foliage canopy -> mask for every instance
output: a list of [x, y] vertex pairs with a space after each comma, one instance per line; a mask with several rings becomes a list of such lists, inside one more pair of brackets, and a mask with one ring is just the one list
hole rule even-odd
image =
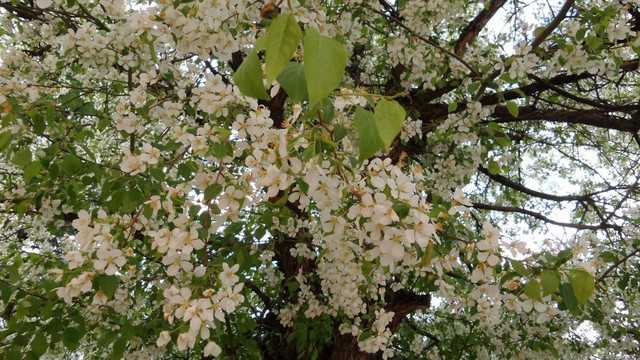
[[506, 1], [363, 1], [335, 0], [241, 1], [13, 0], [0, 2], [0, 359], [76, 358], [89, 359], [320, 359], [633, 358], [640, 347], [639, 223], [640, 93], [638, 86], [640, 11], [637, 1], [566, 0], [562, 3]]

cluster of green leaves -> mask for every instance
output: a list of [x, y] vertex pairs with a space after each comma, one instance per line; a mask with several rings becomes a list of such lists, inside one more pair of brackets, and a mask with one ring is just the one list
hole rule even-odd
[[[270, 86], [276, 78], [291, 98], [300, 101], [308, 99], [311, 109], [338, 86], [342, 78], [346, 64], [347, 56], [343, 46], [338, 41], [322, 35], [315, 29], [311, 28], [306, 29], [303, 39], [301, 28], [291, 14], [280, 14], [272, 23], [266, 36], [257, 40], [253, 50], [246, 57], [234, 76], [234, 80], [240, 89], [245, 95], [264, 100], [269, 100], [269, 96], [265, 90], [263, 73], [258, 53], [264, 51], [264, 59], [267, 85]], [[299, 46], [303, 40], [304, 63], [290, 62]]]
[[[307, 28], [304, 33], [304, 37], [299, 25], [291, 14], [280, 14], [272, 23], [266, 36], [258, 39], [253, 50], [247, 56], [234, 75], [234, 80], [243, 94], [263, 100], [270, 100], [264, 85], [264, 78], [258, 52], [265, 51], [264, 59], [267, 87], [276, 79], [292, 100], [297, 102], [308, 101], [311, 117], [314, 109], [318, 104], [317, 112], [323, 110], [327, 107], [321, 103], [340, 83], [346, 66], [347, 54], [342, 44], [336, 40], [322, 35], [315, 28]], [[379, 150], [389, 151], [391, 144], [400, 132], [406, 115], [404, 109], [396, 101], [383, 99], [377, 102], [373, 113], [358, 106], [355, 110], [354, 123], [359, 135], [359, 162], [369, 159]], [[300, 46], [302, 40], [303, 63], [291, 60]], [[337, 141], [341, 138], [338, 127]]]
[[594, 293], [595, 283], [593, 276], [582, 269], [562, 268], [573, 256], [572, 250], [564, 250], [556, 256], [546, 252], [543, 257], [537, 257], [541, 265], [526, 267], [521, 261], [513, 260], [509, 262], [511, 270], [505, 264], [505, 274], [500, 280], [501, 285], [517, 277], [521, 277], [528, 280], [521, 289], [529, 298], [544, 303], [543, 297], [550, 296], [560, 305], [560, 309], [567, 309], [576, 316], [581, 314], [581, 309]]

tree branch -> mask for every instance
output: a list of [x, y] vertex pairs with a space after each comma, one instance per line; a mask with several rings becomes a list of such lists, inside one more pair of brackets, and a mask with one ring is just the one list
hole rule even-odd
[[532, 51], [540, 45], [559, 25], [565, 18], [568, 12], [574, 4], [575, 0], [567, 0], [559, 12], [555, 17], [539, 35], [535, 38], [531, 44]]
[[499, 183], [512, 189], [528, 195], [534, 196], [542, 199], [554, 201], [588, 201], [591, 197], [588, 195], [566, 195], [562, 196], [550, 194], [545, 193], [530, 189], [521, 184], [514, 181], [504, 176], [497, 174], [491, 174], [487, 168], [480, 166], [479, 171], [484, 174], [490, 179], [498, 182]]
[[398, 19], [381, 11], [375, 9], [371, 9], [376, 13], [383, 16], [388, 19], [394, 22], [399, 26], [408, 32], [422, 41], [432, 46], [458, 61], [462, 64], [468, 69], [469, 69], [474, 77], [481, 77], [480, 73], [472, 67], [472, 66], [459, 56], [449, 50], [444, 48], [434, 41], [418, 34], [414, 31], [409, 28], [403, 23]]
[[617, 108], [608, 104], [595, 101], [588, 99], [582, 98], [573, 94], [569, 93], [569, 92], [557, 87], [553, 84], [549, 83], [547, 80], [540, 78], [532, 74], [527, 75], [532, 79], [548, 87], [548, 89], [553, 91], [577, 102], [596, 107], [605, 109], [614, 110]]
[[[635, 118], [627, 119], [608, 115], [608, 111], [598, 110], [578, 110], [574, 111], [560, 110], [539, 110], [532, 106], [525, 107], [521, 107], [517, 118], [512, 117], [505, 106], [498, 106], [494, 110], [492, 121], [496, 123], [505, 123], [525, 121], [530, 120], [549, 121], [559, 123], [579, 124], [634, 133], [640, 131], [640, 118]], [[632, 107], [638, 108], [636, 105]]]
[[640, 248], [635, 249], [635, 250], [612, 265], [597, 279], [596, 283], [600, 283], [609, 273], [635, 255], [639, 253], [640, 253]]
[[492, 0], [487, 8], [483, 9], [468, 25], [461, 33], [458, 39], [454, 44], [454, 54], [461, 56], [466, 52], [467, 48], [475, 39], [487, 23], [506, 2], [506, 0]]
[[261, 300], [265, 305], [266, 308], [269, 309], [272, 307], [271, 304], [271, 299], [263, 292], [261, 290], [256, 284], [249, 280], [245, 280], [245, 285], [255, 293]]
[[517, 207], [512, 207], [478, 203], [473, 203], [474, 209], [491, 210], [504, 212], [517, 213], [527, 215], [547, 223], [563, 227], [584, 230], [595, 230], [610, 229], [621, 230], [620, 226], [613, 224], [602, 223], [598, 225], [594, 225], [570, 223], [566, 223], [553, 220], [539, 213]]
[[[548, 90], [550, 90], [546, 84], [537, 83], [533, 83], [521, 87], [517, 90], [506, 91], [501, 94], [496, 94], [488, 95], [482, 98], [481, 103], [484, 105], [492, 105], [501, 103], [505, 100], [511, 100], [524, 97], [522, 96], [522, 92], [527, 96]], [[561, 85], [571, 83], [594, 76], [588, 73], [583, 73], [581, 74], [566, 75], [566, 74], [559, 75], [547, 80], [548, 84]]]
[[385, 308], [386, 311], [393, 311], [394, 315], [389, 327], [393, 333], [397, 327], [404, 318], [410, 313], [416, 310], [427, 309], [431, 306], [431, 296], [428, 294], [416, 294], [405, 290], [403, 291], [396, 292], [394, 297]]
[[77, 4], [83, 12], [85, 15], [87, 19], [88, 19], [95, 24], [100, 29], [109, 32], [110, 30], [106, 24], [102, 21], [94, 16], [79, 2], [77, 2]]

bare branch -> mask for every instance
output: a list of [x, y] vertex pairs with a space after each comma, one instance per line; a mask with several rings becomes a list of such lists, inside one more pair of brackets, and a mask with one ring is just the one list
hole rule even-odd
[[555, 17], [539, 35], [535, 38], [531, 44], [532, 51], [540, 45], [560, 24], [565, 18], [568, 12], [574, 4], [575, 0], [567, 0], [559, 12]]
[[616, 107], [609, 104], [599, 102], [577, 96], [568, 92], [552, 84], [547, 81], [532, 74], [527, 75], [532, 79], [548, 87], [548, 89], [553, 91], [577, 102], [596, 107], [605, 109], [614, 110]]
[[394, 22], [399, 26], [408, 32], [413, 36], [418, 38], [422, 41], [434, 47], [448, 55], [458, 61], [470, 70], [473, 76], [480, 77], [480, 73], [476, 70], [468, 63], [463, 59], [454, 53], [449, 50], [444, 48], [436, 42], [423, 36], [418, 34], [414, 31], [406, 26], [398, 19], [390, 15], [375, 9], [371, 9], [376, 13], [383, 16], [388, 19]]
[[635, 250], [612, 265], [598, 278], [596, 282], [599, 283], [604, 280], [609, 273], [618, 267], [632, 257], [639, 253], [640, 253], [640, 248], [636, 248]]
[[545, 193], [530, 189], [521, 184], [511, 180], [508, 178], [498, 174], [491, 174], [486, 167], [479, 166], [479, 171], [487, 176], [492, 180], [497, 181], [497, 182], [510, 188], [525, 194], [537, 197], [542, 199], [554, 201], [587, 201], [590, 199], [590, 195], [567, 195], [561, 196], [550, 194]]
[[[548, 121], [560, 123], [579, 124], [634, 133], [640, 131], [640, 118], [635, 117], [628, 119], [615, 116], [608, 114], [608, 111], [598, 110], [579, 110], [573, 111], [561, 110], [557, 111], [553, 110], [541, 110], [537, 109], [532, 106], [520, 108], [520, 112], [517, 118], [512, 117], [505, 106], [500, 106], [495, 108], [492, 121], [498, 123], [507, 123], [531, 120]], [[640, 109], [637, 105], [629, 107]]]
[[570, 223], [566, 223], [553, 220], [539, 213], [529, 210], [516, 207], [501, 206], [497, 205], [478, 203], [473, 203], [473, 207], [477, 209], [498, 211], [503, 212], [518, 213], [530, 216], [547, 223], [563, 227], [584, 230], [595, 230], [612, 229], [619, 230], [622, 228], [619, 225], [603, 223], [598, 225], [594, 225]]

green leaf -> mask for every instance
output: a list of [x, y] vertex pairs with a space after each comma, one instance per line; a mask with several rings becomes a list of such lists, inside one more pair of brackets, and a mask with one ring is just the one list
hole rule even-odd
[[76, 349], [79, 345], [80, 339], [82, 338], [82, 334], [77, 328], [69, 327], [64, 330], [62, 338], [63, 343], [66, 348], [72, 351]]
[[406, 114], [404, 108], [395, 101], [380, 100], [375, 107], [374, 116], [375, 121], [378, 133], [381, 140], [386, 151], [389, 151], [390, 146], [393, 141], [400, 132], [402, 128]]
[[6, 127], [10, 124], [14, 122], [15, 122], [15, 115], [13, 111], [11, 111], [5, 115], [1, 117], [0, 126], [1, 127]]
[[265, 60], [265, 65], [267, 80], [267, 86], [270, 86], [287, 65], [298, 46], [302, 36], [301, 31], [294, 17], [290, 14], [280, 14], [273, 22], [269, 28], [266, 41]]
[[361, 342], [366, 340], [372, 336], [372, 333], [369, 331], [363, 331], [359, 337], [358, 336], [358, 341]]
[[122, 338], [130, 340], [135, 334], [135, 328], [132, 324], [127, 322], [122, 325], [120, 330], [121, 336]]
[[33, 126], [35, 135], [36, 134], [41, 135], [44, 131], [46, 129], [46, 125], [44, 117], [40, 114], [39, 113], [32, 117], [34, 126]]
[[14, 264], [15, 265], [6, 268], [9, 274], [9, 278], [12, 283], [16, 283], [20, 281], [21, 277], [17, 266]]
[[0, 152], [4, 150], [8, 145], [11, 139], [12, 135], [10, 131], [7, 131], [0, 134]]
[[511, 146], [512, 144], [512, 142], [510, 138], [506, 136], [496, 136], [498, 137], [494, 137], [494, 139], [495, 143], [499, 145], [504, 147]]
[[342, 78], [348, 57], [346, 51], [340, 42], [322, 35], [315, 29], [309, 27], [304, 38], [304, 72], [308, 87], [309, 101], [309, 107], [313, 108], [317, 102], [326, 96], [339, 85]]
[[45, 305], [42, 309], [42, 313], [41, 311], [42, 317], [44, 320], [49, 319], [52, 315], [52, 310], [56, 303], [54, 301], [48, 300], [45, 304]]
[[570, 280], [572, 286], [576, 297], [580, 305], [584, 305], [594, 292], [595, 288], [595, 283], [593, 278], [588, 272], [580, 270], [576, 272], [576, 273]]
[[280, 84], [292, 101], [296, 102], [300, 102], [308, 98], [307, 84], [304, 75], [304, 67], [302, 64], [295, 62], [289, 62], [277, 79]]
[[32, 156], [31, 152], [28, 147], [23, 149], [15, 153], [11, 161], [14, 164], [20, 167], [23, 167], [31, 162], [31, 156]]
[[269, 100], [269, 96], [266, 91], [263, 82], [263, 77], [262, 70], [256, 51], [254, 50], [247, 55], [238, 69], [233, 76], [233, 80], [244, 95], [263, 100]]
[[571, 313], [576, 316], [580, 314], [580, 310], [578, 306], [578, 300], [575, 296], [573, 286], [569, 283], [565, 283], [560, 286], [560, 290], [562, 297], [564, 301], [564, 305], [568, 308]]
[[34, 354], [38, 357], [42, 356], [47, 350], [48, 346], [48, 343], [45, 335], [41, 332], [40, 332], [35, 335], [35, 336], [31, 342], [31, 348]]
[[526, 269], [522, 263], [522, 262], [514, 260], [511, 260], [510, 262], [515, 271], [520, 275], [524, 277], [527, 277], [531, 272], [530, 270]]
[[24, 170], [23, 174], [25, 183], [27, 184], [39, 173], [42, 168], [40, 161], [35, 160], [37, 161], [32, 162], [25, 167]]
[[104, 293], [107, 298], [112, 299], [117, 289], [121, 279], [117, 276], [113, 275], [108, 275], [100, 274], [96, 276], [96, 280], [98, 284], [98, 288]]
[[211, 148], [215, 157], [219, 159], [221, 159], [228, 155], [228, 154], [232, 152], [232, 149], [229, 148], [224, 144], [216, 142], [217, 143], [213, 143]]
[[15, 349], [16, 348], [13, 348], [5, 352], [5, 358], [3, 359], [10, 360], [20, 360], [22, 359], [20, 351]]
[[264, 36], [260, 36], [256, 41], [254, 45], [254, 49], [258, 52], [263, 51], [266, 49], [266, 39], [267, 39], [266, 35], [262, 35]]
[[47, 107], [45, 113], [45, 119], [48, 124], [51, 125], [55, 123], [55, 106], [56, 105], [52, 104], [48, 106]]
[[307, 194], [309, 189], [309, 184], [305, 182], [302, 178], [295, 178], [295, 180], [299, 187], [301, 191], [305, 194]]
[[339, 124], [334, 124], [333, 128], [334, 134], [334, 141], [338, 142], [344, 138], [347, 134], [347, 129], [343, 126]]
[[469, 93], [473, 94], [474, 93], [480, 88], [481, 84], [481, 82], [474, 82], [469, 85], [468, 88]]
[[205, 188], [204, 195], [205, 200], [207, 201], [214, 198], [219, 195], [222, 191], [222, 185], [217, 183], [210, 185]]
[[78, 157], [69, 154], [65, 156], [62, 160], [60, 167], [63, 172], [67, 174], [73, 174], [82, 168], [83, 164], [83, 163]]
[[601, 258], [602, 258], [604, 262], [611, 263], [615, 263], [618, 261], [618, 257], [613, 253], [609, 251], [606, 251], [601, 254]]
[[284, 284], [286, 285], [288, 289], [290, 294], [295, 294], [299, 287], [299, 283], [295, 281], [288, 281]]
[[362, 264], [361, 269], [364, 276], [367, 277], [370, 275], [373, 270], [373, 265], [372, 263], [368, 261], [364, 261]]
[[550, 270], [542, 270], [541, 274], [541, 278], [542, 288], [545, 295], [553, 294], [559, 288], [560, 282], [560, 274], [558, 271]]
[[405, 218], [409, 213], [411, 208], [406, 204], [404, 203], [397, 203], [392, 205], [392, 209], [395, 211], [399, 218]]
[[557, 254], [557, 258], [558, 258], [555, 263], [555, 267], [558, 267], [565, 263], [573, 258], [573, 251], [570, 249], [567, 249], [563, 250]]
[[111, 360], [116, 360], [121, 359], [123, 355], [127, 345], [128, 341], [126, 338], [120, 338], [114, 342], [111, 355]]
[[488, 170], [490, 173], [490, 174], [494, 175], [500, 172], [500, 167], [499, 163], [494, 160], [490, 160], [489, 164], [488, 165]]
[[596, 36], [593, 35], [589, 35], [585, 40], [586, 44], [588, 45], [589, 49], [593, 51], [597, 50], [601, 47], [603, 43], [602, 39]]
[[373, 156], [377, 151], [383, 147], [383, 143], [379, 136], [374, 117], [372, 113], [357, 106], [354, 117], [354, 124], [358, 132], [358, 136], [359, 156], [358, 161], [361, 162]]
[[451, 113], [457, 110], [458, 106], [458, 103], [456, 102], [452, 102], [454, 103], [449, 104], [448, 108], [448, 112]]
[[507, 272], [500, 280], [500, 285], [502, 285], [508, 281], [518, 276], [519, 276], [519, 274], [515, 272]]
[[119, 333], [118, 331], [107, 331], [98, 338], [97, 343], [96, 341], [97, 346], [101, 347], [108, 346], [112, 342], [115, 340]]
[[540, 285], [537, 281], [533, 280], [530, 280], [524, 287], [524, 293], [530, 298], [536, 300], [543, 303], [541, 295]]
[[506, 105], [509, 112], [513, 117], [517, 118], [519, 114], [519, 110], [518, 106], [515, 102], [511, 101], [508, 101]]

